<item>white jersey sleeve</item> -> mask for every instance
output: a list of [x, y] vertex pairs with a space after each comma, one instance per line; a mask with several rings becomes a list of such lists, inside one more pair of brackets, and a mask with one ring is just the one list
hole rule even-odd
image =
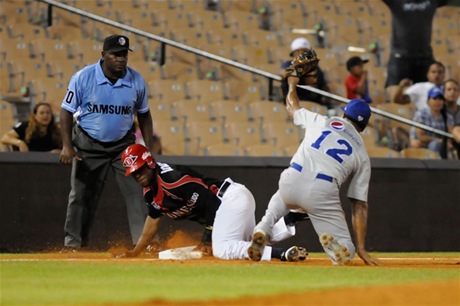
[[325, 123], [328, 118], [325, 116], [309, 111], [308, 110], [304, 108], [300, 108], [294, 112], [293, 121], [296, 126], [300, 126], [304, 129], [308, 129], [310, 127], [320, 126], [324, 126]]

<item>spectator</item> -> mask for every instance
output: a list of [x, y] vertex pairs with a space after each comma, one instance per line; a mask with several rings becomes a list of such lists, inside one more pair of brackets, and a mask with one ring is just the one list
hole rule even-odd
[[26, 152], [31, 151], [35, 151], [57, 153], [61, 152], [62, 146], [61, 131], [55, 120], [52, 110], [51, 105], [47, 103], [39, 103], [34, 106], [32, 114], [29, 117], [28, 121], [18, 123], [15, 127], [4, 135], [1, 140], [3, 144], [12, 146], [14, 151]]
[[[176, 166], [158, 162], [153, 158], [147, 148], [139, 144], [128, 146], [122, 155], [122, 161], [126, 169], [126, 176], [132, 176], [144, 189], [144, 197], [149, 210], [141, 237], [133, 250], [116, 255], [119, 257], [134, 257], [139, 255], [147, 246], [154, 237], [158, 230], [161, 216], [165, 216], [176, 220], [187, 219], [203, 224], [204, 230], [201, 243], [195, 249], [222, 259], [243, 259], [248, 258], [247, 249], [250, 244], [249, 239], [255, 224], [254, 212], [255, 208], [255, 201], [251, 192], [243, 185], [235, 182], [229, 178], [223, 181], [205, 176], [185, 166]], [[285, 261], [291, 261], [306, 260], [306, 249], [295, 246], [288, 248], [268, 248], [265, 253], [264, 260], [275, 258]], [[275, 241], [291, 237], [295, 232], [295, 228], [289, 224], [287, 220], [281, 220], [277, 225], [277, 233]]]
[[428, 95], [428, 91], [435, 86], [441, 86], [444, 80], [445, 76], [445, 69], [444, 65], [440, 62], [436, 61], [429, 66], [427, 74], [428, 82], [421, 82], [413, 84], [412, 80], [408, 79], [404, 79], [400, 82], [399, 86], [395, 91], [394, 96], [392, 100], [397, 103], [403, 104], [407, 104], [411, 103], [415, 106], [417, 110], [420, 110], [428, 107], [427, 100]]
[[[454, 120], [454, 130], [458, 131], [453, 133], [459, 133], [460, 125], [460, 107], [458, 103], [460, 94], [459, 89], [459, 82], [454, 79], [450, 79], [445, 81], [443, 86], [444, 92], [444, 96], [446, 100], [446, 104], [445, 105], [447, 113], [449, 113], [453, 116]], [[453, 146], [456, 152], [455, 158], [460, 159], [460, 140], [455, 140], [455, 136], [454, 134]]]
[[[147, 212], [143, 199], [141, 187], [132, 179], [124, 176], [125, 171], [120, 159], [124, 149], [135, 142], [135, 136], [132, 130], [135, 114], [137, 114], [142, 135], [150, 135], [144, 138], [147, 147], [151, 148], [153, 130], [146, 89], [145, 81], [139, 73], [127, 65], [128, 60], [129, 38], [122, 35], [113, 35], [104, 39], [102, 57], [96, 64], [87, 66], [75, 74], [70, 81], [67, 93], [61, 105], [61, 121], [63, 133], [63, 147], [60, 157], [61, 163], [66, 164], [72, 163], [71, 182], [66, 221], [64, 226], [65, 236], [63, 252], [73, 252], [88, 246], [89, 234], [109, 169], [113, 170], [121, 192], [127, 204], [128, 219], [133, 245], [137, 242], [141, 233]], [[72, 127], [74, 113], [77, 123]]]
[[427, 1], [415, 0], [382, 0], [387, 6], [391, 12], [392, 20], [390, 55], [387, 67], [387, 79], [385, 87], [401, 84], [402, 79], [408, 79], [415, 83], [424, 82], [428, 81], [425, 74], [429, 67], [434, 61], [433, 52], [431, 47], [432, 25], [434, 16], [438, 7], [445, 6], [449, 0], [431, 0]]
[[[453, 127], [453, 116], [447, 112], [445, 121], [442, 115], [442, 111], [445, 100], [442, 89], [436, 86], [429, 90], [428, 95], [428, 108], [421, 109], [416, 112], [413, 121], [444, 131], [451, 132]], [[427, 148], [438, 153], [441, 157], [445, 158], [447, 157], [445, 153], [443, 153], [443, 137], [435, 133], [423, 130], [419, 128], [411, 127], [410, 133], [411, 143], [411, 147], [420, 148]], [[450, 142], [449, 147], [451, 148]]]
[[449, 79], [444, 82], [443, 88], [444, 90], [444, 95], [446, 103], [446, 108], [447, 112], [451, 114], [453, 116], [454, 120], [454, 125], [456, 126], [460, 126], [460, 107], [458, 103], [459, 95], [459, 83], [457, 80], [453, 79]]
[[[331, 102], [327, 97], [318, 94], [301, 88], [297, 88], [297, 93], [301, 101], [311, 101], [319, 103], [324, 105], [330, 108], [332, 107]], [[310, 42], [306, 39], [301, 37], [294, 39], [291, 43], [290, 50], [291, 50], [289, 55], [293, 58], [305, 51], [311, 49]], [[283, 99], [284, 103], [288, 90], [288, 85], [285, 76], [286, 72], [286, 68], [290, 66], [292, 59], [286, 61], [281, 65], [281, 69], [279, 73], [283, 78], [281, 85], [283, 95]], [[329, 91], [329, 87], [323, 71], [318, 67], [317, 72], [317, 83], [315, 87], [324, 91]]]
[[371, 103], [372, 101], [369, 94], [369, 88], [367, 76], [368, 74], [366, 70], [364, 70], [364, 64], [368, 62], [368, 59], [362, 59], [359, 57], [355, 56], [348, 59], [346, 63], [347, 70], [349, 71], [349, 75], [345, 78], [345, 84], [347, 96], [348, 99], [363, 99], [367, 103]]

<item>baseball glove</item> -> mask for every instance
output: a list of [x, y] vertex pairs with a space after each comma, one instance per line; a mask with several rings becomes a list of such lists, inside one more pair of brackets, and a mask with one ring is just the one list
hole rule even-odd
[[299, 84], [304, 85], [315, 85], [317, 82], [317, 69], [319, 60], [315, 51], [313, 50], [308, 50], [303, 52], [297, 56], [293, 59], [290, 66], [286, 70], [285, 78], [292, 76], [300, 78]]

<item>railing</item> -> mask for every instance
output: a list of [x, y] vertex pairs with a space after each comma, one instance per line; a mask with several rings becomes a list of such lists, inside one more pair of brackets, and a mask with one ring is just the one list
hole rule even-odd
[[[99, 22], [113, 26], [138, 35], [157, 41], [161, 42], [161, 51], [164, 54], [166, 46], [174, 47], [201, 56], [259, 75], [267, 78], [269, 82], [269, 96], [273, 91], [273, 81], [283, 81], [280, 76], [225, 58], [172, 40], [126, 25], [85, 11], [74, 7], [51, 0], [36, 0], [48, 4], [48, 21], [51, 26], [53, 6]], [[387, 118], [431, 132], [450, 138], [453, 138], [452, 134], [446, 132], [387, 112], [371, 107], [372, 112]], [[348, 99], [315, 88], [310, 86], [297, 86], [303, 89], [312, 91], [343, 103], [349, 103]]]

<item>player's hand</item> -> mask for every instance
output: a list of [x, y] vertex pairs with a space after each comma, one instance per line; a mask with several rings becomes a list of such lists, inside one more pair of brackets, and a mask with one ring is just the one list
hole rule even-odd
[[116, 258], [133, 258], [138, 256], [132, 251], [125, 251], [123, 252], [116, 252], [111, 255]]
[[60, 162], [63, 164], [68, 164], [72, 163], [73, 158], [75, 158], [80, 161], [82, 160], [82, 157], [78, 154], [77, 154], [72, 146], [64, 146], [60, 154]]
[[360, 258], [364, 261], [366, 265], [375, 266], [380, 266], [381, 264], [381, 262], [376, 258], [372, 257], [365, 251], [358, 251], [358, 254]]
[[193, 249], [193, 251], [200, 251], [202, 252], [204, 256], [211, 256], [213, 255], [212, 246], [211, 244], [201, 242], [198, 246]]

